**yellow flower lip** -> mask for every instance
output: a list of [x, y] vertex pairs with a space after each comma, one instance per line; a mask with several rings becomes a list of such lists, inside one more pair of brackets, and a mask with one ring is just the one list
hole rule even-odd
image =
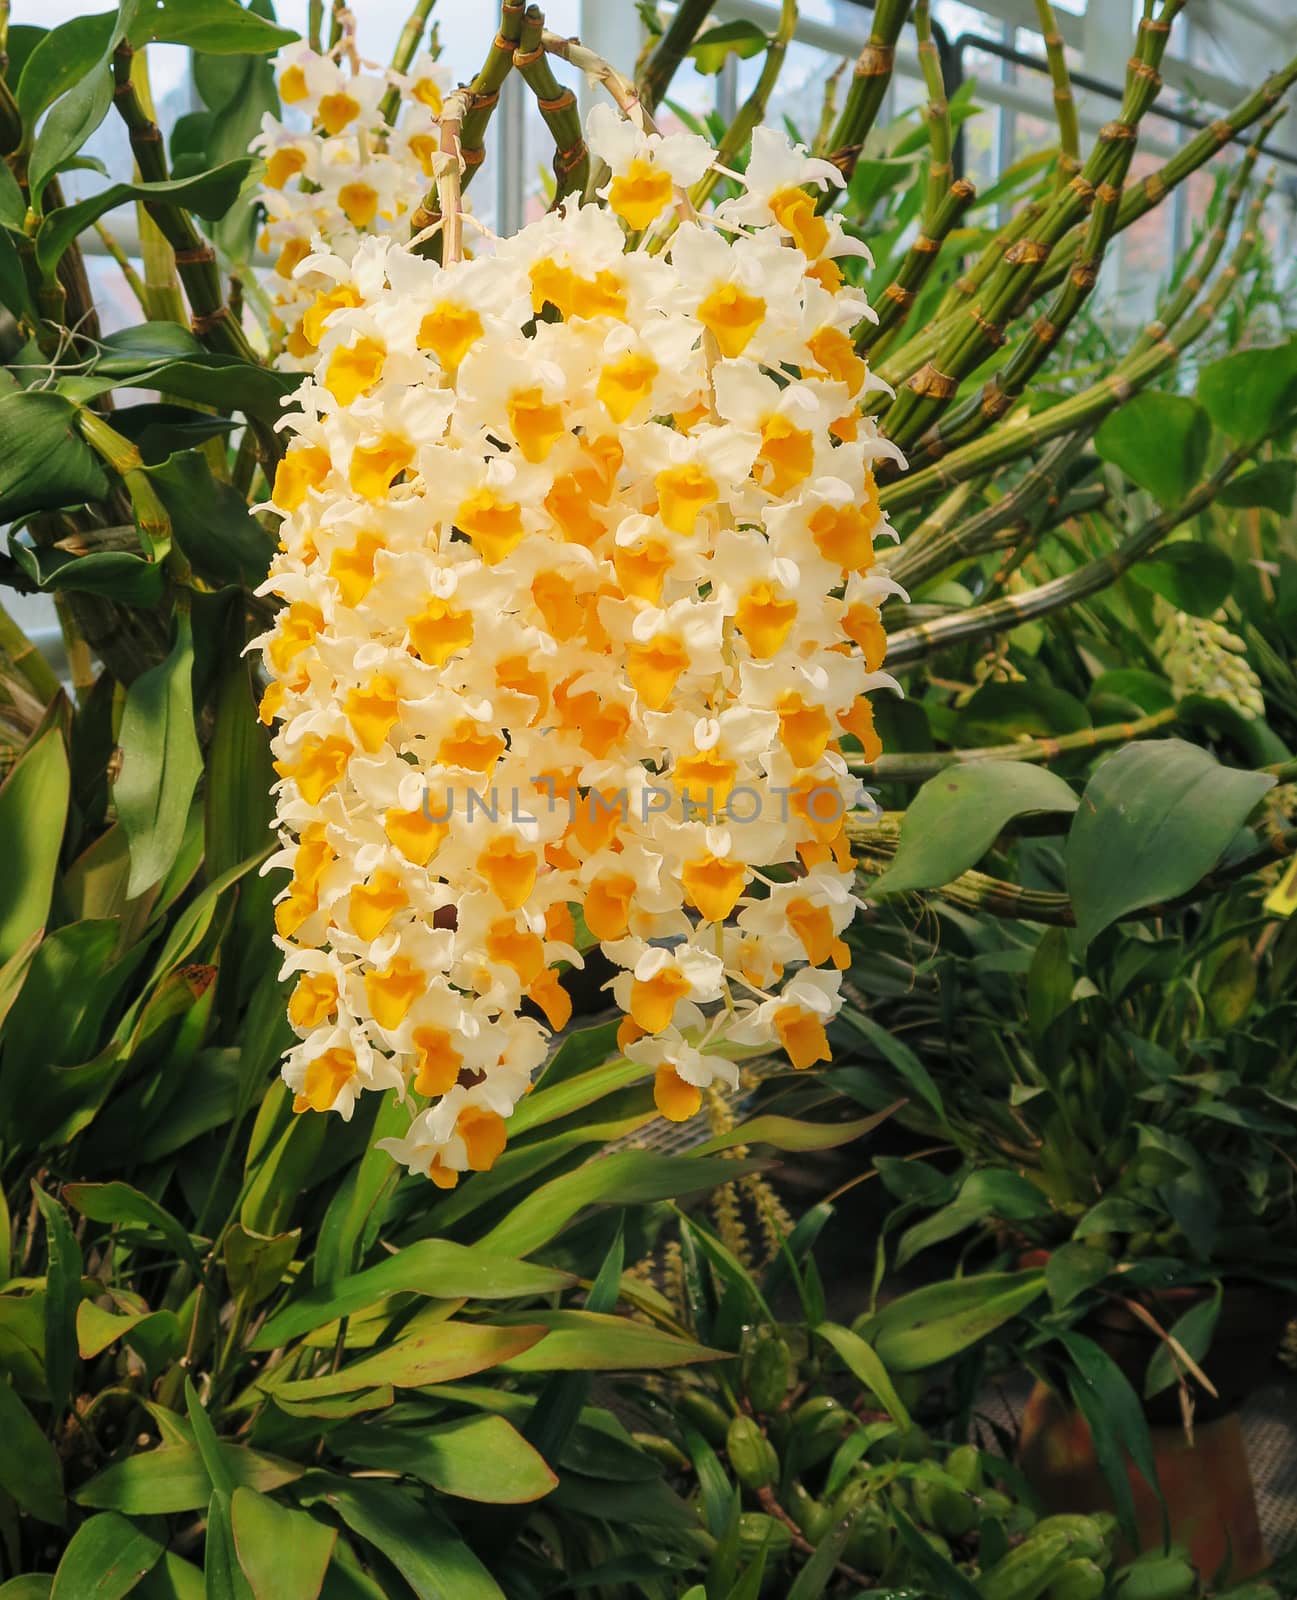
[[498, 499], [491, 489], [484, 489], [472, 495], [461, 504], [455, 518], [455, 525], [470, 538], [487, 564], [495, 565], [509, 555], [521, 541], [525, 532], [519, 503]]
[[395, 874], [385, 869], [380, 869], [369, 879], [354, 886], [349, 894], [348, 915], [353, 931], [365, 942], [372, 943], [383, 931], [396, 913], [409, 905], [404, 889]]
[[877, 518], [868, 516], [858, 505], [849, 504], [840, 507], [820, 506], [813, 514], [809, 523], [809, 530], [815, 546], [824, 559], [838, 566], [845, 572], [866, 570], [874, 564], [873, 528]]
[[546, 400], [540, 387], [528, 387], [512, 392], [506, 404], [506, 413], [511, 431], [525, 459], [534, 464], [544, 461], [559, 438], [566, 433], [561, 405]]
[[635, 880], [627, 873], [605, 872], [596, 876], [588, 886], [583, 907], [583, 915], [588, 929], [599, 940], [613, 940], [624, 936], [628, 928], [628, 917], [636, 887]]
[[707, 922], [723, 922], [733, 910], [745, 885], [746, 869], [742, 863], [710, 854], [685, 863], [681, 870], [682, 883], [687, 897]]
[[712, 332], [725, 358], [734, 358], [741, 355], [765, 317], [766, 303], [762, 298], [749, 294], [736, 284], [726, 283], [713, 290], [698, 307], [698, 319]]
[[699, 465], [693, 462], [659, 471], [655, 479], [661, 517], [666, 526], [681, 536], [691, 535], [694, 531], [700, 514], [719, 499], [719, 488], [714, 479]]
[[815, 202], [805, 189], [791, 188], [778, 191], [771, 195], [769, 203], [771, 212], [781, 226], [791, 234], [797, 247], [810, 259], [819, 258], [829, 241], [829, 228], [823, 217], [817, 214]]
[[407, 957], [398, 955], [385, 970], [372, 970], [366, 974], [364, 982], [366, 997], [371, 1013], [380, 1027], [391, 1030], [399, 1027], [416, 999], [427, 987], [427, 976]]
[[616, 423], [621, 424], [643, 403], [649, 399], [654, 381], [660, 371], [655, 360], [645, 354], [631, 351], [603, 368], [596, 389], [597, 397]]
[[344, 91], [340, 91], [321, 98], [318, 109], [319, 121], [329, 136], [336, 136], [360, 113], [360, 103]]
[[352, 345], [338, 347], [332, 352], [324, 379], [324, 386], [340, 406], [348, 406], [377, 383], [382, 374], [387, 352], [385, 346], [378, 340], [362, 336]]
[[330, 972], [317, 973], [304, 973], [298, 981], [288, 1005], [288, 1017], [293, 1026], [304, 1032], [308, 1032], [327, 1020], [336, 1011], [338, 998], [337, 981]]
[[427, 1096], [439, 1096], [449, 1092], [457, 1083], [464, 1058], [455, 1047], [453, 1038], [446, 1029], [435, 1027], [424, 1027], [415, 1030], [413, 1035], [416, 1063], [413, 1086], [416, 1093]]
[[640, 158], [635, 158], [626, 173], [613, 178], [608, 191], [609, 206], [634, 230], [641, 231], [652, 223], [670, 202], [673, 194], [673, 184], [670, 173]]
[[468, 648], [474, 638], [474, 620], [471, 612], [462, 610], [434, 596], [429, 599], [423, 609], [408, 619], [407, 624], [411, 645], [419, 658], [429, 665], [441, 668], [456, 654]]
[[660, 710], [666, 705], [681, 674], [690, 665], [690, 657], [683, 643], [676, 636], [663, 632], [644, 643], [634, 642], [628, 647], [626, 665], [627, 674], [641, 700], [652, 710]]
[[826, 710], [821, 706], [805, 703], [801, 695], [794, 691], [781, 696], [776, 708], [779, 716], [781, 741], [797, 767], [806, 768], [814, 766], [823, 754], [832, 735], [832, 723]]
[[630, 1014], [635, 1022], [649, 1034], [659, 1033], [670, 1025], [677, 1004], [691, 992], [690, 982], [675, 965], [666, 965], [648, 979], [634, 979], [631, 986]]
[[814, 438], [810, 431], [795, 427], [786, 417], [775, 412], [762, 427], [758, 458], [769, 470], [766, 487], [770, 493], [781, 497], [787, 495], [810, 475], [814, 467]]
[[384, 435], [371, 444], [357, 445], [352, 453], [348, 479], [353, 489], [368, 500], [377, 501], [386, 497], [394, 481], [412, 465], [415, 454], [414, 445], [408, 440], [396, 435]]
[[333, 1048], [311, 1061], [307, 1066], [302, 1090], [294, 1103], [294, 1111], [309, 1109], [319, 1112], [330, 1111], [344, 1086], [357, 1074], [357, 1063], [354, 1053], [344, 1048]]
[[685, 1081], [668, 1062], [657, 1068], [654, 1081], [654, 1098], [656, 1106], [663, 1116], [672, 1122], [685, 1122], [696, 1114], [702, 1103], [702, 1091], [696, 1086]]
[[529, 899], [536, 882], [539, 861], [534, 853], [520, 848], [508, 836], [493, 839], [477, 858], [476, 866], [496, 896], [508, 911], [518, 910]]
[[448, 370], [456, 370], [473, 344], [483, 337], [484, 330], [480, 315], [474, 308], [460, 305], [452, 301], [442, 301], [425, 314], [421, 321], [416, 340], [418, 348], [432, 351], [441, 366]]
[[823, 1023], [814, 1013], [794, 1005], [780, 1007], [774, 1014], [774, 1022], [781, 1044], [795, 1069], [804, 1070], [821, 1061], [831, 1062], [832, 1057]]
[[773, 584], [761, 581], [752, 586], [739, 601], [735, 616], [736, 625], [754, 656], [762, 660], [771, 658], [783, 647], [799, 610], [795, 601], [780, 594]]

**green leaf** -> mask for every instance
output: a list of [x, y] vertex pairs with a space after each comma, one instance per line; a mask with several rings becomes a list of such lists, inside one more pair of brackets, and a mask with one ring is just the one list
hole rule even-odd
[[151, 42], [179, 44], [200, 52], [240, 54], [270, 54], [300, 37], [293, 30], [276, 25], [234, 0], [139, 0], [131, 8], [134, 19], [127, 24], [127, 37], [135, 48]]
[[953, 1236], [971, 1226], [992, 1221], [1026, 1221], [1048, 1215], [1051, 1208], [1041, 1189], [1020, 1174], [1010, 1169], [985, 1168], [971, 1172], [955, 1199], [948, 1205], [926, 1217], [903, 1235], [897, 1251], [897, 1266], [903, 1266], [922, 1250]]
[[0, 1488], [6, 1491], [18, 1505], [39, 1521], [60, 1527], [65, 1523], [65, 1508], [61, 1464], [53, 1447], [7, 1379], [0, 1375]]
[[184, 1226], [156, 1201], [121, 1180], [97, 1184], [85, 1183], [68, 1185], [65, 1192], [69, 1204], [89, 1219], [100, 1223], [140, 1227], [157, 1234], [161, 1241], [197, 1271], [201, 1269], [199, 1257]]
[[[88, 1481], [75, 1496], [77, 1503], [90, 1508], [116, 1510], [128, 1515], [166, 1515], [200, 1510], [208, 1506], [211, 1493], [211, 1478], [196, 1444], [174, 1443], [123, 1458]], [[301, 1476], [302, 1466], [223, 1441], [218, 1445], [222, 1464], [232, 1483], [270, 1492]]]
[[944, 1107], [939, 1089], [919, 1057], [906, 1045], [891, 1034], [880, 1023], [849, 1005], [841, 1014], [841, 1019], [868, 1040], [874, 1048], [897, 1072], [903, 1080], [944, 1124]]
[[1233, 589], [1235, 578], [1234, 566], [1226, 552], [1216, 546], [1195, 540], [1179, 542], [1163, 547], [1156, 555], [1133, 566], [1129, 574], [1133, 581], [1161, 596], [1178, 609], [1199, 617], [1210, 617], [1219, 609]]
[[893, 1385], [884, 1365], [871, 1345], [856, 1332], [832, 1322], [821, 1322], [815, 1330], [834, 1350], [849, 1369], [879, 1401], [899, 1428], [908, 1429], [911, 1424], [910, 1415]]
[[231, 1523], [231, 1500], [229, 1492], [217, 1489], [211, 1493], [207, 1514], [204, 1553], [205, 1600], [253, 1600], [250, 1587], [238, 1563]]
[[1093, 1341], [1074, 1330], [1060, 1329], [1058, 1335], [1074, 1366], [1067, 1382], [1074, 1401], [1090, 1426], [1097, 1461], [1106, 1478], [1116, 1506], [1117, 1515], [1128, 1538], [1138, 1543], [1132, 1490], [1126, 1464], [1127, 1453], [1156, 1496], [1161, 1497], [1151, 1437], [1140, 1400], [1117, 1364]]
[[53, 210], [42, 222], [35, 236], [36, 263], [42, 274], [52, 273], [63, 253], [78, 235], [109, 211], [130, 201], [165, 203], [187, 209], [207, 221], [222, 217], [238, 196], [247, 178], [258, 166], [257, 158], [246, 156], [194, 177], [153, 183], [117, 183], [81, 201]]
[[87, 1299], [83, 1299], [77, 1311], [77, 1337], [79, 1353], [83, 1360], [91, 1360], [121, 1338], [135, 1349], [141, 1344], [184, 1347], [179, 1319], [170, 1311], [135, 1311], [120, 1315], [106, 1310]]
[[503, 1361], [504, 1370], [512, 1372], [558, 1371], [563, 1370], [596, 1371], [652, 1370], [727, 1358], [728, 1351], [716, 1350], [627, 1318], [587, 1310], [563, 1309], [519, 1312], [499, 1321], [501, 1326], [548, 1330], [545, 1337], [528, 1349]]
[[166, 659], [137, 678], [128, 691], [119, 734], [121, 765], [112, 790], [119, 821], [127, 835], [132, 861], [127, 894], [133, 899], [160, 881], [176, 859], [183, 838], [191, 800], [203, 765], [196, 734], [192, 689], [193, 645], [188, 614], [177, 614], [176, 642]]
[[42, 113], [104, 58], [113, 29], [114, 13], [110, 11], [92, 15], [74, 17], [46, 32], [28, 56], [18, 80], [15, 96], [25, 132], [30, 135]]
[[[942, 1596], [942, 1600], [979, 1600], [983, 1589], [970, 1581], [915, 1525], [898, 1507], [891, 1512], [900, 1543], [906, 1547], [913, 1569], [921, 1574], [926, 1590]], [[1061, 1549], [1066, 1552], [1067, 1546], [1064, 1542]]]
[[[1174, 1322], [1167, 1331], [1195, 1362], [1201, 1362], [1209, 1350], [1223, 1300], [1221, 1286], [1217, 1284], [1211, 1297], [1200, 1301]], [[1189, 1375], [1166, 1342], [1159, 1341], [1149, 1362], [1143, 1390], [1144, 1400], [1152, 1398], [1184, 1377], [1192, 1393], [1198, 1388], [1197, 1381]]]
[[50, 1600], [122, 1600], [158, 1562], [164, 1550], [164, 1541], [113, 1511], [92, 1516], [78, 1528], [68, 1544], [57, 1569]]
[[[1297, 484], [1297, 463], [1290, 458], [1263, 463], [1235, 477], [1222, 488], [1217, 497], [1217, 504], [1233, 508], [1259, 508], [1272, 511], [1283, 517], [1291, 516]], [[1203, 550], [1215, 548], [1211, 546], [1199, 546]]]
[[63, 1208], [33, 1181], [32, 1190], [45, 1224], [47, 1255], [45, 1307], [45, 1371], [51, 1402], [56, 1413], [60, 1415], [71, 1397], [73, 1377], [78, 1357], [76, 1322], [81, 1297], [81, 1250]]
[[1120, 468], [1133, 482], [1150, 492], [1162, 506], [1169, 508], [1179, 504], [1200, 480], [1210, 436], [1210, 421], [1202, 406], [1187, 397], [1156, 390], [1144, 390], [1108, 416], [1097, 431], [1094, 442], [1098, 455]]
[[249, 1487], [237, 1487], [231, 1497], [231, 1523], [238, 1560], [256, 1600], [317, 1600], [336, 1544], [337, 1532], [306, 1513], [284, 1507]]
[[925, 782], [906, 811], [896, 855], [890, 867], [870, 887], [871, 896], [946, 885], [977, 863], [1011, 819], [1027, 813], [1075, 811], [1079, 801], [1065, 781], [1046, 768], [1015, 761], [965, 762]]
[[408, 1292], [440, 1299], [509, 1299], [547, 1295], [571, 1286], [570, 1275], [547, 1267], [519, 1261], [477, 1245], [467, 1246], [443, 1239], [427, 1239], [414, 1242], [368, 1269], [306, 1292], [273, 1315], [259, 1331], [250, 1348], [257, 1350], [273, 1349], [340, 1317], [347, 1316], [392, 1294]]
[[888, 1372], [916, 1372], [938, 1364], [974, 1344], [1022, 1312], [1046, 1291], [1044, 1271], [1035, 1270], [1015, 1273], [988, 1273], [931, 1285], [899, 1297], [856, 1329], [869, 1340]]
[[1267, 346], [1259, 345], [1227, 355], [1200, 370], [1196, 395], [1218, 428], [1232, 438], [1247, 444], [1257, 443], [1288, 422], [1297, 403], [1297, 339], [1290, 338], [1285, 344]]
[[196, 1566], [167, 1551], [134, 1592], [134, 1600], [205, 1600], [205, 1587], [202, 1574]]
[[283, 1382], [272, 1376], [261, 1380], [261, 1387], [292, 1402], [345, 1394], [389, 1384], [403, 1388], [417, 1388], [478, 1373], [518, 1355], [546, 1336], [548, 1329], [535, 1325], [500, 1327], [448, 1321], [429, 1334], [407, 1337], [371, 1356], [355, 1361], [335, 1372], [314, 1378]]
[[0, 1600], [51, 1600], [51, 1587], [53, 1580], [48, 1574], [32, 1574], [19, 1575], [0, 1585]]
[[709, 27], [695, 39], [688, 52], [700, 74], [717, 75], [732, 54], [742, 61], [763, 53], [769, 47], [769, 40], [765, 32], [753, 22], [740, 20]]
[[1202, 748], [1174, 739], [1128, 745], [1100, 763], [1089, 780], [1065, 847], [1067, 878], [1081, 940], [1086, 944], [1123, 914], [1170, 899], [1191, 889], [1218, 861], [1260, 798], [1275, 782], [1271, 775], [1225, 768]]
[[1021, 682], [1003, 683], [992, 682], [980, 686], [960, 711], [951, 737], [958, 746], [973, 747], [1014, 742], [1023, 737], [1050, 737], [1078, 731], [1091, 726], [1091, 718], [1084, 705], [1072, 695], [1049, 684]]
[[1084, 1292], [1102, 1282], [1113, 1271], [1114, 1261], [1100, 1249], [1073, 1240], [1052, 1251], [1045, 1269], [1046, 1283], [1054, 1311], [1062, 1311]]
[[0, 839], [21, 842], [21, 848], [7, 848], [0, 857], [0, 963], [12, 960], [45, 925], [58, 866], [70, 790], [70, 771], [62, 733], [57, 726], [51, 726], [24, 750], [0, 789]]
[[416, 1500], [395, 1484], [313, 1474], [301, 1495], [304, 1502], [325, 1504], [362, 1538], [377, 1548], [392, 1562], [420, 1600], [509, 1600], [483, 1565], [454, 1532], [447, 1521], [423, 1500]]
[[50, 548], [33, 547], [15, 541], [10, 547], [16, 562], [43, 592], [55, 593], [67, 591], [100, 595], [127, 605], [150, 609], [160, 602], [164, 586], [163, 566], [128, 551], [95, 551], [82, 555]]
[[244, 1297], [247, 1306], [255, 1306], [275, 1292], [296, 1255], [301, 1236], [301, 1228], [270, 1236], [255, 1233], [236, 1221], [225, 1235], [224, 1254], [227, 1280], [232, 1294]]
[[231, 484], [214, 479], [206, 454], [192, 449], [171, 454], [164, 462], [143, 468], [167, 510], [176, 543], [200, 576], [215, 584], [242, 584], [253, 589], [265, 579], [274, 547], [273, 540], [249, 512], [244, 498]]
[[905, 1103], [899, 1100], [895, 1105], [867, 1117], [847, 1122], [809, 1122], [772, 1114], [756, 1116], [723, 1133], [714, 1136], [696, 1147], [696, 1154], [706, 1155], [739, 1145], [765, 1144], [782, 1151], [809, 1152], [834, 1148], [853, 1141], [872, 1131]]
[[1042, 937], [1033, 955], [1027, 979], [1028, 1020], [1031, 1037], [1039, 1046], [1054, 1021], [1071, 1006], [1074, 985], [1073, 968], [1065, 930], [1061, 928], [1051, 928]]
[[113, 29], [103, 56], [78, 74], [77, 81], [51, 107], [36, 135], [28, 169], [29, 189], [32, 205], [39, 208], [48, 180], [71, 158], [83, 149], [105, 118], [111, 106], [113, 84], [107, 56], [117, 32]]
[[0, 522], [11, 522], [37, 511], [63, 508], [106, 497], [110, 481], [98, 457], [76, 429], [77, 407], [61, 395], [43, 390], [19, 389], [0, 397]]
[[1138, 669], [1119, 669], [1103, 673], [1093, 682], [1087, 702], [1096, 722], [1133, 718], [1167, 709], [1175, 703], [1175, 697], [1165, 677]]
[[263, 847], [273, 810], [269, 792], [275, 780], [268, 739], [257, 718], [250, 663], [231, 662], [218, 692], [215, 720], [207, 752], [204, 800], [204, 864], [207, 875], [214, 876], [257, 855]]
[[475, 1414], [439, 1424], [408, 1429], [382, 1426], [371, 1422], [347, 1425], [330, 1433], [330, 1447], [343, 1458], [371, 1468], [393, 1471], [416, 1479], [454, 1497], [493, 1504], [525, 1504], [544, 1498], [559, 1482], [539, 1452], [502, 1416]]
[[590, 1205], [630, 1205], [693, 1194], [736, 1179], [759, 1166], [725, 1157], [681, 1157], [659, 1156], [637, 1151], [624, 1151], [605, 1156], [549, 1181], [522, 1198], [499, 1224], [479, 1242], [502, 1255], [529, 1255], [558, 1234], [573, 1217]]

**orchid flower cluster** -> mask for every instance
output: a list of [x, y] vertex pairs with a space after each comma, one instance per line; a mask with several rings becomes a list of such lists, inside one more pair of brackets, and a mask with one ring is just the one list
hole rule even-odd
[[685, 197], [716, 157], [691, 133], [656, 134], [599, 107], [589, 118], [589, 144], [609, 169], [597, 204], [570, 200], [508, 239], [473, 232], [474, 257], [434, 263], [387, 237], [367, 237], [353, 253], [318, 248], [295, 267], [302, 282], [325, 283], [301, 324], [313, 351], [272, 493], [282, 544], [265, 589], [283, 604], [261, 646], [271, 680], [261, 710], [274, 732], [281, 850], [269, 864], [292, 868], [275, 913], [297, 1042], [283, 1068], [297, 1107], [350, 1115], [361, 1091], [394, 1089], [412, 1116], [407, 1133], [383, 1142], [397, 1160], [445, 1188], [499, 1156], [508, 1120], [573, 1009], [561, 976], [597, 944], [612, 966], [621, 1050], [653, 1076], [657, 1107], [675, 1121], [692, 1116], [710, 1084], [735, 1084], [741, 1054], [782, 1049], [797, 1069], [826, 1061], [856, 900], [845, 815], [866, 800], [841, 751], [844, 735], [878, 755], [869, 693], [888, 685], [879, 602], [897, 587], [875, 567], [874, 540], [884, 532], [872, 467], [895, 452], [860, 406], [877, 384], [853, 348], [852, 329], [872, 313], [838, 263], [865, 248], [817, 210], [814, 190], [841, 182], [836, 170], [759, 127], [738, 195], [697, 216]]
[[[430, 185], [439, 145], [439, 118], [452, 81], [450, 71], [425, 51], [418, 54], [405, 74], [368, 68], [355, 57], [348, 72], [339, 60], [299, 44], [283, 54], [278, 82], [285, 120], [267, 113], [252, 148], [265, 159], [266, 169], [259, 197], [266, 215], [259, 246], [274, 261], [272, 304], [285, 336], [278, 363], [292, 370], [312, 367], [319, 342], [319, 327], [304, 321], [331, 282], [320, 274], [299, 269], [319, 238], [328, 241], [333, 251], [349, 258], [363, 240], [378, 236], [409, 237], [411, 214]], [[389, 88], [399, 93], [400, 120], [389, 128], [380, 108]]]

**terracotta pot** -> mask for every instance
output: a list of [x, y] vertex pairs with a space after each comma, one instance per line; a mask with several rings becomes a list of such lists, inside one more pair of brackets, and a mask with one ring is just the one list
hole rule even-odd
[[[1239, 1415], [1234, 1411], [1195, 1427], [1193, 1445], [1188, 1444], [1182, 1426], [1150, 1426], [1156, 1465], [1169, 1516], [1172, 1540], [1188, 1547], [1199, 1570], [1212, 1574], [1229, 1555], [1231, 1577], [1240, 1579], [1262, 1570], [1270, 1562], [1261, 1535]], [[1112, 1494], [1096, 1460], [1088, 1424], [1042, 1382], [1033, 1391], [1022, 1420], [1018, 1461], [1046, 1512], [1113, 1510]], [[1162, 1508], [1142, 1477], [1128, 1464], [1142, 1549], [1159, 1547], [1162, 1540]]]

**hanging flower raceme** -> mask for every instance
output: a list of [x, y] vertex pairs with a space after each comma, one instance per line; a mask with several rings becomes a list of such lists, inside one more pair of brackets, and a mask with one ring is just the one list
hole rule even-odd
[[[302, 371], [313, 365], [324, 318], [339, 305], [354, 303], [348, 288], [299, 267], [320, 243], [349, 262], [363, 240], [376, 236], [409, 237], [411, 214], [428, 188], [438, 147], [440, 112], [452, 75], [424, 51], [403, 74], [357, 65], [353, 72], [336, 60], [298, 44], [281, 56], [278, 83], [284, 118], [267, 113], [252, 148], [266, 160], [266, 171], [259, 197], [266, 214], [259, 245], [273, 260], [272, 306], [286, 337], [279, 364]], [[396, 127], [387, 126], [379, 106], [389, 88], [398, 91], [400, 115]], [[335, 300], [320, 297], [332, 289]]]
[[895, 452], [860, 409], [872, 382], [851, 341], [869, 306], [833, 263], [859, 246], [803, 198], [837, 175], [769, 129], [756, 130], [749, 186], [708, 216], [694, 217], [682, 195], [715, 158], [693, 135], [646, 136], [607, 112], [590, 118], [590, 144], [609, 166], [605, 206], [568, 203], [476, 258], [439, 265], [377, 236], [349, 256], [315, 252], [296, 271], [320, 288], [306, 316], [318, 345], [273, 490], [283, 543], [266, 587], [283, 605], [262, 646], [271, 681], [261, 712], [273, 724], [281, 850], [272, 863], [292, 870], [275, 912], [298, 1041], [283, 1067], [298, 1107], [350, 1113], [361, 1091], [396, 1089], [412, 1120], [391, 1154], [444, 1187], [499, 1156], [510, 1115], [572, 1010], [561, 973], [596, 942], [614, 966], [621, 1049], [653, 1075], [658, 1108], [673, 1120], [693, 1115], [711, 1083], [735, 1083], [737, 1054], [781, 1049], [797, 1069], [826, 1061], [856, 898], [844, 817], [863, 797], [841, 751], [844, 736], [877, 755], [869, 693], [886, 684], [879, 602], [896, 587], [874, 567], [874, 541], [883, 532], [872, 466]]

